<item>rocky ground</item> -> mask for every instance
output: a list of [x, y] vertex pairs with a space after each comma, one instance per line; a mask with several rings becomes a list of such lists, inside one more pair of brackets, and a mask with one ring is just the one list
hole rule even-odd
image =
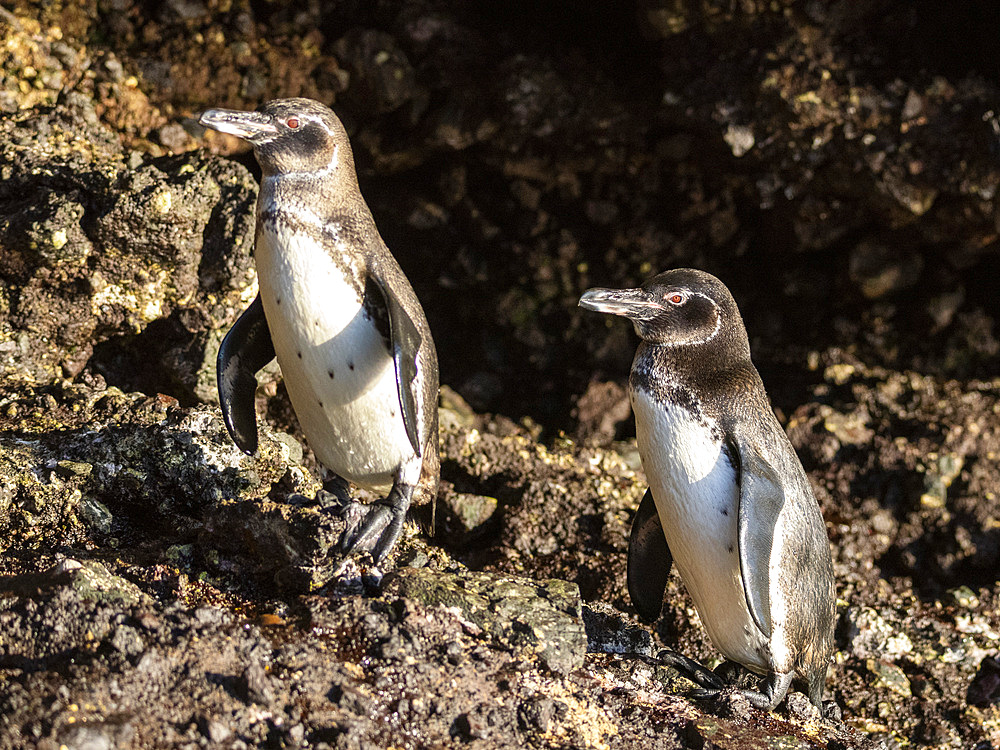
[[[1000, 748], [1000, 380], [997, 376], [999, 57], [994, 6], [973, 1], [956, 10], [928, 2], [771, 2], [503, 3], [444, 2], [85, 2], [16, 2], [0, 10], [0, 683], [0, 748], [237, 747], [866, 748]], [[628, 527], [644, 486], [623, 386], [636, 340], [626, 324], [575, 308], [587, 286], [626, 286], [680, 264], [720, 274], [742, 307], [759, 370], [816, 489], [833, 547], [839, 599], [836, 656], [827, 684], [830, 717], [821, 719], [798, 692], [772, 714], [756, 711], [734, 694], [709, 703], [689, 700], [690, 683], [647, 657], [665, 644], [711, 663], [716, 656], [676, 576], [656, 629], [640, 627], [623, 587]], [[216, 403], [213, 360], [221, 337], [256, 291], [251, 252], [256, 165], [239, 142], [198, 129], [196, 113], [213, 105], [249, 108], [274, 97], [301, 95], [333, 104], [352, 135], [363, 193], [428, 312], [442, 362], [442, 488], [433, 536], [423, 513], [381, 570], [334, 551], [341, 521], [310, 500], [319, 473], [273, 369], [261, 379], [262, 442], [256, 457], [242, 456], [224, 430]]]

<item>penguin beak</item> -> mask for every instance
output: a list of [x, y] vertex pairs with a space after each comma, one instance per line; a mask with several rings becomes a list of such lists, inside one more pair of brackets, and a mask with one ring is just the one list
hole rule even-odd
[[203, 126], [244, 139], [253, 144], [258, 144], [266, 142], [276, 135], [278, 131], [270, 116], [256, 111], [241, 111], [221, 109], [215, 109], [204, 112], [198, 121]]
[[579, 300], [579, 306], [594, 311], [622, 316], [634, 320], [640, 320], [651, 319], [664, 310], [662, 306], [651, 299], [643, 289], [612, 289], [594, 288], [586, 291]]

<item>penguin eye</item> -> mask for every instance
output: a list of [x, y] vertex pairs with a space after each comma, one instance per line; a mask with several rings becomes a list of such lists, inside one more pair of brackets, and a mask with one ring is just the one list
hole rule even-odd
[[684, 303], [687, 299], [687, 295], [681, 292], [676, 291], [665, 295], [665, 299], [669, 302], [674, 305], [680, 305]]
[[299, 119], [295, 117], [289, 117], [285, 124], [288, 128], [293, 129], [297, 129], [299, 126]]

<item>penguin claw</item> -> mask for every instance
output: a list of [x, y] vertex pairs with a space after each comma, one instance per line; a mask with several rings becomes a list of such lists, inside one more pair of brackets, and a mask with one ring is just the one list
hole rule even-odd
[[375, 564], [380, 563], [402, 534], [406, 513], [406, 509], [393, 507], [385, 501], [378, 501], [368, 506], [358, 502], [352, 502], [340, 512], [346, 523], [346, 527], [340, 538], [340, 549], [345, 556], [357, 552], [369, 552]]

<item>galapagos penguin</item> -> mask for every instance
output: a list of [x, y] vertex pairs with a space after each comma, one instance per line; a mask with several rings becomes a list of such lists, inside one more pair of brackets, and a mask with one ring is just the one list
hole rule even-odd
[[289, 397], [305, 437], [323, 466], [335, 475], [325, 483], [328, 488], [345, 480], [386, 495], [368, 507], [352, 501], [344, 511], [349, 523], [340, 540], [343, 552], [369, 551], [377, 564], [398, 540], [412, 499], [434, 502], [439, 478], [437, 355], [425, 315], [411, 285], [383, 241], [359, 189], [351, 147], [344, 126], [330, 108], [307, 98], [271, 100], [256, 111], [208, 110], [201, 115], [201, 125], [248, 140], [263, 173], [256, 207], [255, 260], [259, 283], [259, 294], [225, 337], [216, 364], [223, 418], [235, 443], [248, 454], [256, 451], [255, 372], [277, 356]]
[[[806, 679], [810, 701], [820, 708], [826, 674], [833, 650], [835, 598], [832, 558], [824, 522], [802, 465], [772, 411], [762, 382], [751, 360], [748, 337], [736, 303], [726, 286], [711, 274], [691, 269], [676, 269], [659, 274], [636, 289], [590, 289], [578, 301], [583, 308], [628, 317], [641, 340], [631, 368], [628, 390], [635, 418], [639, 454], [649, 485], [633, 521], [628, 554], [627, 581], [631, 600], [643, 619], [651, 622], [659, 616], [670, 566], [675, 562], [711, 640], [726, 659], [764, 677], [759, 690], [743, 690], [752, 705], [769, 711], [783, 699], [795, 673]], [[669, 660], [703, 686], [699, 696], [716, 695], [725, 684], [720, 677], [690, 659], [668, 652]]]

